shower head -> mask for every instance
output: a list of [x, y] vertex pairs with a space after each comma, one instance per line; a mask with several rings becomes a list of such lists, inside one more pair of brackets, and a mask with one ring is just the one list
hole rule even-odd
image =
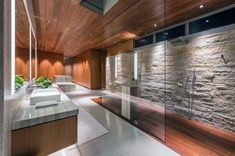
[[189, 42], [183, 37], [180, 37], [176, 38], [172, 40], [169, 41], [170, 44], [174, 46], [178, 46], [185, 45]]

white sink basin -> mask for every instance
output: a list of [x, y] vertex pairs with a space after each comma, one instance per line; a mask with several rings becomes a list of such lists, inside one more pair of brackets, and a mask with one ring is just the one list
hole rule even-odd
[[47, 88], [45, 89], [34, 89], [30, 97], [30, 104], [33, 105], [34, 105], [39, 102], [48, 101], [60, 101], [60, 92], [55, 88]]

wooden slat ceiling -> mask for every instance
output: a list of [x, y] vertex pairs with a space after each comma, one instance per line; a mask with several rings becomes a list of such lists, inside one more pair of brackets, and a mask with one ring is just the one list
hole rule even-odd
[[[60, 53], [64, 53], [65, 56], [73, 56], [92, 48], [99, 49], [108, 47], [114, 44], [125, 40], [130, 39], [161, 29], [165, 26], [172, 25], [204, 14], [218, 9], [235, 3], [234, 0], [120, 0], [108, 13], [103, 16], [95, 13], [80, 5], [80, 0], [31, 0], [32, 4], [33, 16], [36, 22], [36, 31], [38, 46], [39, 50]], [[22, 31], [17, 29], [18, 38], [17, 46], [27, 49], [28, 43]], [[26, 16], [20, 15], [17, 20], [23, 22]], [[200, 9], [199, 6], [203, 4], [204, 8]], [[157, 27], [153, 26], [157, 23]]]

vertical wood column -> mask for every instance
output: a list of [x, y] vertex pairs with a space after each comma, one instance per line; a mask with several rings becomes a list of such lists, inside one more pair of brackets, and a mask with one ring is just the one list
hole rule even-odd
[[91, 89], [101, 89], [102, 87], [102, 75], [104, 72], [104, 70], [102, 70], [103, 62], [102, 64], [103, 58], [103, 52], [98, 50], [90, 49], [92, 50], [89, 50], [72, 58], [71, 59], [73, 77], [73, 81], [78, 84], [88, 88]]

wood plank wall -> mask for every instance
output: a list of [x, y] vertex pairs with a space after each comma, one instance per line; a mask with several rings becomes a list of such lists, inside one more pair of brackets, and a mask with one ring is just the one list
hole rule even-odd
[[32, 66], [32, 70], [31, 75], [32, 73], [32, 78], [36, 78], [36, 74], [37, 76], [35, 68], [36, 66], [36, 59], [35, 50], [36, 49], [32, 48], [32, 61], [31, 62]]
[[[54, 80], [54, 75], [63, 75], [64, 73], [64, 65], [63, 67], [64, 58], [63, 54], [54, 53], [48, 52], [43, 52], [39, 51], [38, 54], [38, 77], [41, 76], [47, 76], [49, 79]], [[29, 50], [27, 49], [20, 48], [16, 48], [16, 57], [15, 66], [16, 74], [18, 75], [22, 75], [27, 81], [29, 78]], [[33, 64], [32, 69], [34, 69], [34, 66]], [[34, 74], [34, 70], [32, 71]], [[32, 64], [34, 61], [33, 59]]]
[[57, 75], [64, 75], [64, 65], [63, 67], [64, 58], [63, 54], [54, 53], [48, 52], [40, 52], [42, 51], [38, 52], [38, 77], [43, 76], [45, 76], [52, 80], [54, 80], [54, 76]]
[[11, 155], [14, 156], [45, 156], [52, 153], [56, 151], [64, 148], [77, 142], [77, 116], [74, 116], [66, 118], [33, 126], [12, 131], [11, 143]]
[[[71, 65], [72, 63], [72, 69], [73, 81], [78, 84], [88, 88], [91, 89], [98, 89], [102, 88], [102, 73], [103, 75], [102, 68], [102, 59], [103, 53], [104, 52], [92, 49], [91, 49], [76, 56], [72, 58]], [[69, 66], [68, 64], [65, 66]], [[71, 67], [66, 67], [69, 68]]]
[[90, 75], [91, 69], [91, 68], [89, 64], [90, 60], [90, 53], [86, 52], [83, 53], [73, 58], [73, 81], [79, 84], [88, 88], [91, 88], [91, 82], [90, 84], [91, 78], [91, 73]]
[[18, 48], [17, 46], [16, 50], [15, 59], [15, 71], [16, 75], [22, 75], [25, 80], [29, 80], [29, 51], [28, 49]]
[[106, 84], [106, 63], [107, 51], [103, 51], [101, 57], [101, 71], [102, 73], [101, 78], [102, 84], [102, 88], [105, 88]]
[[[50, 52], [46, 52], [38, 51], [38, 76], [47, 76], [49, 79], [54, 80], [54, 75], [62, 75], [64, 74], [73, 76], [74, 82], [91, 89], [99, 89], [105, 87], [105, 69], [106, 55], [110, 56], [118, 54], [126, 51], [127, 50], [133, 50], [133, 39], [125, 42], [115, 45], [107, 49], [107, 54], [105, 51], [101, 51], [92, 49], [78, 55], [69, 60], [71, 61], [63, 65], [64, 61], [63, 54], [54, 53]], [[16, 74], [22, 74], [27, 80], [29, 77], [29, 56], [28, 49], [24, 49], [18, 48], [16, 51]]]
[[92, 66], [91, 75], [91, 83], [92, 89], [100, 89], [104, 87], [103, 84], [103, 79], [105, 76], [105, 65], [103, 61], [105, 61], [105, 59], [104, 59], [106, 56], [106, 51], [99, 51], [91, 53], [91, 62]]
[[65, 69], [64, 74], [67, 75], [72, 76], [72, 65], [68, 64], [64, 64], [64, 71]]

